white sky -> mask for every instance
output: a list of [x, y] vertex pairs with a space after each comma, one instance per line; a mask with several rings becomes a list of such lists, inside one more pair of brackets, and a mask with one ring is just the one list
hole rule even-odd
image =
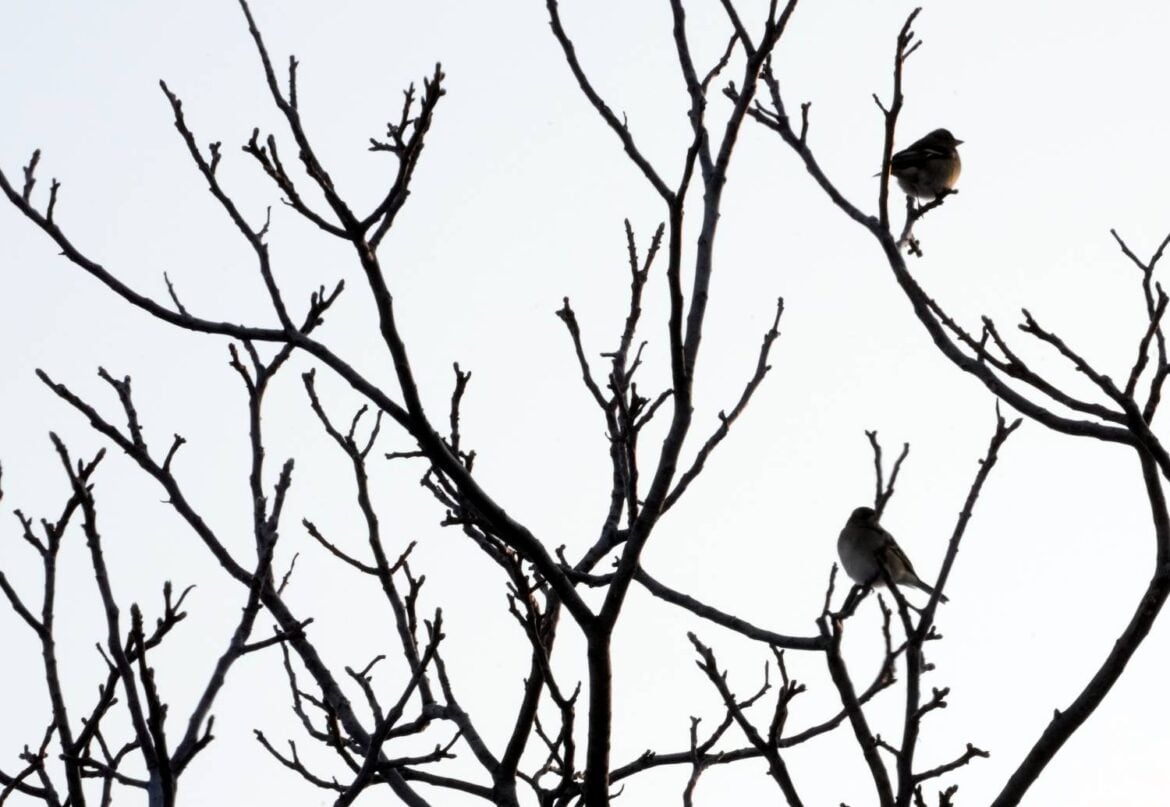
[[[600, 529], [609, 477], [602, 421], [583, 389], [556, 307], [570, 295], [592, 356], [615, 345], [628, 288], [621, 218], [631, 218], [643, 249], [664, 211], [578, 91], [548, 29], [543, 3], [254, 2], [254, 9], [278, 64], [292, 51], [301, 59], [300, 102], [319, 152], [348, 198], [368, 203], [382, 190], [392, 163], [363, 149], [400, 107], [400, 91], [442, 61], [449, 80], [408, 202], [382, 252], [421, 385], [437, 420], [450, 392], [452, 360], [474, 372], [463, 419], [483, 485], [549, 545], [578, 555]], [[913, 448], [885, 522], [929, 579], [995, 422], [992, 397], [939, 356], [902, 297], [875, 244], [826, 201], [777, 137], [747, 124], [728, 185], [696, 399], [696, 442], [738, 397], [780, 294], [788, 303], [768, 382], [687, 498], [665, 519], [645, 553], [645, 568], [668, 584], [779, 632], [813, 633], [838, 531], [850, 509], [872, 497], [872, 464], [863, 430], [877, 428], [891, 455], [904, 440]], [[1165, 234], [1168, 119], [1155, 91], [1170, 65], [1165, 4], [1015, 3], [928, 3], [916, 26], [926, 43], [910, 62], [900, 145], [942, 125], [964, 140], [961, 192], [919, 226], [926, 256], [911, 266], [928, 290], [965, 324], [989, 313], [1010, 334], [1023, 305], [1115, 378], [1127, 372], [1145, 322], [1136, 275], [1107, 233], [1115, 226], [1144, 257]], [[34, 147], [43, 147], [40, 193], [53, 175], [64, 181], [56, 215], [81, 249], [141, 291], [163, 297], [167, 270], [189, 309], [212, 318], [274, 323], [248, 251], [191, 166], [156, 80], [179, 92], [200, 143], [224, 141], [223, 179], [255, 222], [273, 205], [272, 246], [279, 279], [292, 299], [344, 277], [349, 287], [323, 332], [341, 353], [393, 389], [355, 262], [286, 209], [239, 147], [255, 125], [278, 134], [290, 164], [294, 150], [276, 120], [236, 4], [72, 3], [2, 5], [0, 165], [14, 179]], [[1153, 545], [1136, 459], [1120, 448], [1060, 437], [1028, 423], [1010, 442], [985, 491], [951, 581], [927, 686], [951, 686], [950, 707], [928, 719], [920, 759], [925, 766], [954, 758], [969, 741], [993, 753], [956, 774], [960, 805], [987, 802], [1058, 707], [1065, 707], [1113, 645], [1149, 576]], [[46, 435], [54, 429], [80, 454], [104, 444], [33, 377], [38, 366], [116, 415], [115, 402], [95, 368], [134, 376], [140, 414], [160, 452], [176, 431], [190, 439], [176, 463], [190, 496], [241, 554], [250, 546], [243, 394], [220, 340], [175, 331], [128, 307], [58, 256], [50, 242], [11, 208], [0, 209], [0, 378], [3, 384], [1, 565], [32, 599], [40, 577], [11, 510], [49, 517], [67, 492]], [[882, 122], [869, 94], [888, 95], [893, 41], [911, 3], [810, 0], [798, 9], [777, 61], [790, 104], [813, 100], [810, 141], [842, 191], [866, 209], [875, 209]], [[311, 542], [298, 523], [310, 516], [341, 544], [360, 547], [347, 467], [307, 411], [297, 363], [283, 371], [267, 408], [270, 461], [298, 460], [279, 562], [301, 552], [291, 598], [335, 666], [359, 666], [395, 644], [388, 611]], [[441, 514], [415, 482], [419, 469], [375, 463], [385, 528], [403, 543], [418, 538], [426, 610], [444, 607], [449, 665], [463, 703], [498, 745], [528, 666], [522, 638], [507, 614], [502, 576], [457, 534], [437, 528]], [[155, 612], [162, 580], [197, 584], [186, 621], [154, 659], [177, 721], [224, 644], [241, 596], [126, 458], [113, 451], [97, 477], [101, 525], [118, 594]], [[756, 688], [767, 649], [700, 623], [634, 590], [615, 641], [615, 766], [645, 750], [683, 750], [690, 715], [719, 720], [718, 697], [693, 664], [686, 629], [713, 645], [739, 694]], [[1028, 794], [1031, 805], [1158, 804], [1165, 796], [1170, 635], [1162, 619], [1105, 703]], [[646, 154], [673, 182], [688, 132], [665, 4], [564, 0], [565, 22], [598, 89], [628, 120]], [[184, 804], [328, 804], [329, 799], [265, 757], [251, 729], [311, 747], [292, 720], [275, 652], [242, 662], [216, 707], [218, 738], [181, 781]], [[22, 745], [38, 741], [48, 714], [33, 637], [13, 614], [0, 610], [6, 685], [0, 692], [0, 766], [11, 773]], [[78, 712], [105, 673], [93, 646], [103, 635], [80, 534], [69, 534], [59, 641]], [[808, 804], [869, 803], [868, 779], [851, 737], [842, 732], [790, 753], [792, 772]], [[776, 800], [759, 761], [707, 773], [698, 789], [699, 804]], [[820, 657], [791, 658], [794, 674], [812, 690], [793, 705], [794, 730], [830, 715], [833, 694]], [[666, 379], [663, 274], [647, 287], [645, 390]], [[714, 0], [690, 4], [696, 59], [711, 64], [729, 35]], [[685, 771], [629, 782], [628, 804], [678, 805]], [[869, 680], [877, 608], [870, 602], [846, 639], [856, 677]], [[578, 636], [566, 626], [558, 652], [567, 681], [583, 674]], [[357, 404], [337, 380], [318, 379], [334, 417], [346, 419]], [[898, 696], [889, 694], [872, 712], [879, 731], [897, 737]], [[394, 693], [403, 669], [386, 663], [378, 683]], [[410, 447], [392, 428], [382, 450]], [[1073, 372], [1039, 361], [1075, 388]]]

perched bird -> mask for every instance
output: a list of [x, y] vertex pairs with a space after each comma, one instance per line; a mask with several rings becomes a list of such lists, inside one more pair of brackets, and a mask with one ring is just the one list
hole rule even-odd
[[[890, 580], [897, 584], [911, 585], [933, 595], [934, 589], [919, 578], [913, 568], [911, 563], [890, 533], [879, 525], [875, 511], [869, 507], [858, 507], [851, 514], [838, 539], [837, 548], [844, 569], [854, 581], [863, 585], [878, 586], [885, 585], [885, 578], [880, 571], [884, 567]], [[940, 598], [943, 603], [948, 601], [945, 595]]]
[[935, 199], [952, 189], [960, 174], [961, 162], [956, 147], [963, 142], [955, 138], [949, 130], [941, 128], [933, 131], [891, 157], [890, 172], [897, 180], [900, 187], [909, 195], [921, 199]]

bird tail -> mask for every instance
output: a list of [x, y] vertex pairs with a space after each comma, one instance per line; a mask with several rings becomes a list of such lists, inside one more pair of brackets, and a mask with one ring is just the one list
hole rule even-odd
[[[918, 588], [933, 596], [935, 592], [934, 588], [919, 579], [916, 579], [913, 584]], [[950, 599], [944, 594], [939, 598], [942, 603], [947, 603]]]

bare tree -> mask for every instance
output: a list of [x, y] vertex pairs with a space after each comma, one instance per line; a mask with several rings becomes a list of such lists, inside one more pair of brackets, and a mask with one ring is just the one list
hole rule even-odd
[[[1170, 455], [1151, 428], [1170, 367], [1167, 361], [1162, 321], [1168, 297], [1152, 276], [1170, 238], [1162, 242], [1148, 261], [1141, 260], [1114, 231], [1122, 252], [1138, 267], [1149, 326], [1135, 348], [1135, 358], [1123, 387], [1092, 366], [1061, 337], [1041, 326], [1026, 308], [1019, 328], [1065, 360], [1094, 385], [1099, 401], [1082, 399], [1040, 374], [1011, 346], [990, 318], [984, 317], [977, 336], [952, 318], [912, 275], [900, 248], [908, 244], [912, 253], [921, 254], [910, 232], [915, 223], [946, 200], [945, 195], [920, 208], [907, 198], [905, 225], [900, 236], [895, 236], [889, 212], [889, 167], [898, 117], [903, 104], [902, 79], [906, 61], [922, 43], [911, 29], [921, 9], [912, 11], [897, 37], [894, 59], [893, 96], [888, 108], [874, 97], [885, 118], [883, 171], [876, 217], [866, 214], [843, 196], [817, 162], [809, 144], [808, 104], [803, 105], [799, 131], [787, 113], [780, 83], [767, 65], [763, 70], [768, 99], [752, 106], [752, 118], [775, 132], [797, 154], [820, 187], [845, 214], [875, 237], [896, 281], [936, 346], [957, 368], [976, 377], [992, 393], [1031, 420], [1060, 433], [1131, 446], [1139, 463], [1151, 509], [1151, 524], [1156, 550], [1152, 580], [1140, 597], [1132, 617], [1091, 680], [1067, 708], [1058, 711], [996, 798], [995, 805], [1017, 804], [1055, 754], [1103, 700], [1150, 629], [1170, 591], [1170, 579], [1165, 574], [1170, 553], [1170, 526], [1162, 484], [1170, 475]], [[748, 94], [731, 86], [726, 94], [740, 101]]]
[[[1170, 522], [1161, 488], [1170, 460], [1151, 427], [1170, 368], [1161, 324], [1168, 299], [1152, 276], [1169, 238], [1147, 262], [1117, 240], [1139, 270], [1149, 323], [1124, 386], [1117, 384], [1025, 311], [1022, 330], [1057, 352], [1095, 385], [1102, 401], [1083, 400], [1037, 373], [986, 318], [976, 335], [951, 318], [910, 273], [903, 250], [922, 255], [911, 229], [946, 200], [908, 206], [900, 231], [891, 217], [888, 170], [882, 174], [876, 215], [848, 202], [821, 168], [810, 146], [810, 104], [802, 104], [799, 123], [790, 118], [772, 58], [787, 37], [797, 0], [772, 1], [760, 21], [745, 20], [730, 0], [722, 0], [728, 46], [713, 64], [696, 64], [683, 0], [670, 0], [673, 44], [689, 104], [690, 139], [670, 170], [646, 157], [629, 125], [596, 90], [555, 0], [545, 0], [551, 32], [582, 93], [661, 204], [662, 223], [645, 242], [625, 223], [630, 293], [624, 323], [601, 361], [592, 360], [568, 297], [559, 310], [587, 397], [595, 404], [609, 443], [609, 496], [592, 544], [576, 558], [519, 521], [475, 475], [475, 454], [461, 435], [461, 408], [471, 375], [456, 364], [449, 403], [441, 413], [426, 409], [379, 250], [406, 202], [445, 88], [441, 66], [404, 92], [402, 105], [370, 148], [396, 160], [395, 174], [374, 206], [358, 210], [319, 157], [298, 103], [298, 61], [279, 72], [246, 1], [239, 0], [270, 95], [287, 131], [280, 137], [255, 130], [243, 147], [294, 213], [348, 248], [378, 317], [378, 345], [390, 362], [390, 379], [367, 374], [317, 333], [345, 285], [321, 286], [305, 303], [290, 299], [274, 278], [268, 224], [251, 221], [217, 171], [225, 155], [218, 141], [202, 149], [177, 94], [161, 82], [181, 139], [209, 190], [254, 255], [277, 325], [239, 324], [191, 311], [167, 277], [168, 301], [144, 296], [74, 244], [54, 215], [61, 185], [53, 179], [45, 202], [34, 201], [39, 151], [25, 165], [22, 182], [0, 172], [0, 186], [11, 203], [76, 265], [130, 305], [177, 329], [229, 339], [229, 364], [247, 393], [253, 556], [243, 558], [189, 498], [173, 463], [185, 440], [177, 434], [166, 448], [148, 444], [127, 379], [99, 372], [117, 398], [116, 417], [41, 370], [40, 379], [163, 490], [169, 506], [239, 588], [241, 616], [177, 736], [147, 655], [182, 621], [184, 596], [165, 584], [163, 612], [150, 631], [137, 604], [127, 627], [107, 573], [97, 521], [96, 472], [102, 455], [78, 464], [58, 438], [53, 440], [70, 485], [60, 516], [37, 525], [18, 511], [21, 535], [41, 557], [44, 571], [39, 615], [1, 574], [0, 590], [40, 643], [52, 714], [16, 769], [0, 771], [0, 804], [13, 793], [54, 805], [109, 804], [120, 788], [145, 789], [151, 805], [176, 804], [179, 778], [212, 738], [212, 707], [236, 661], [257, 649], [281, 653], [293, 711], [310, 740], [333, 757], [329, 772], [257, 729], [256, 740], [272, 759], [345, 806], [373, 788], [387, 788], [405, 805], [440, 803], [449, 790], [501, 805], [608, 805], [627, 779], [656, 768], [677, 767], [686, 777], [682, 803], [692, 805], [701, 774], [713, 767], [763, 759], [784, 803], [801, 806], [801, 776], [787, 751], [848, 725], [882, 807], [953, 803], [953, 783], [928, 796], [927, 787], [987, 752], [970, 743], [941, 762], [921, 760], [920, 727], [946, 704], [947, 687], [923, 691], [937, 608], [973, 511], [1006, 440], [1022, 422], [1000, 416], [953, 528], [932, 598], [919, 610], [889, 581], [889, 599], [878, 597], [885, 654], [871, 676], [858, 681], [847, 665], [842, 643], [848, 623], [871, 591], [856, 585], [841, 599], [834, 568], [815, 625], [782, 631], [752, 624], [651, 577], [641, 558], [659, 523], [698, 478], [766, 377], [785, 306], [779, 299], [750, 375], [712, 425], [695, 423], [694, 402], [723, 195], [738, 138], [749, 119], [779, 135], [837, 207], [871, 234], [916, 316], [944, 356], [1022, 416], [1057, 432], [1130, 445], [1142, 469], [1157, 546], [1154, 574], [1124, 632], [1083, 692], [1039, 736], [994, 803], [1014, 805], [1117, 680], [1170, 594]], [[294, 464], [285, 460], [271, 489], [265, 484], [268, 454], [264, 417], [270, 383], [298, 351], [315, 363], [302, 377], [308, 405], [349, 466], [367, 549], [356, 555], [309, 518], [302, 522], [308, 535], [383, 599], [396, 644], [360, 667], [330, 665], [284, 593], [291, 574], [273, 572]], [[411, 565], [412, 544], [394, 545], [375, 506], [369, 464], [384, 430], [410, 439], [409, 450], [381, 452], [388, 460], [421, 462], [421, 484], [438, 505], [442, 525], [458, 531], [501, 570], [511, 613], [527, 641], [528, 673], [505, 742], [495, 744], [458, 698], [444, 655], [442, 611], [422, 619], [424, 576]], [[635, 583], [665, 602], [766, 647], [765, 681], [749, 695], [737, 694], [711, 646], [694, 633], [689, 636], [721, 717], [712, 729], [693, 716], [686, 747], [650, 750], [631, 761], [613, 760], [613, 636]], [[64, 535], [80, 519], [107, 624], [105, 678], [80, 724], [61, 682], [54, 651], [55, 574]], [[790, 677], [785, 653], [821, 654], [839, 704], [814, 724], [789, 726], [789, 705], [807, 686]], [[893, 99], [885, 106], [884, 167], [893, 151], [906, 60], [916, 49], [913, 12], [896, 40]], [[584, 681], [568, 681], [553, 666], [563, 616], [585, 636]], [[872, 727], [865, 707], [899, 681], [904, 704], [899, 740], [890, 743]], [[668, 388], [638, 389], [646, 338], [668, 345]], [[874, 432], [875, 510], [888, 503], [908, 446], [888, 469]], [[668, 313], [664, 323], [643, 323], [643, 302], [652, 274], [663, 278]], [[317, 383], [348, 387], [361, 402], [355, 414], [330, 412]], [[374, 666], [391, 656], [404, 666], [404, 684], [388, 690], [374, 684]], [[129, 737], [119, 744], [107, 728], [116, 704], [124, 707]], [[474, 773], [448, 764], [458, 751], [475, 761]], [[640, 440], [655, 419], [664, 421], [661, 440]], [[272, 621], [272, 635], [252, 638], [259, 618]], [[735, 75], [720, 93], [712, 89], [724, 74]], [[289, 137], [301, 166], [286, 160]]]

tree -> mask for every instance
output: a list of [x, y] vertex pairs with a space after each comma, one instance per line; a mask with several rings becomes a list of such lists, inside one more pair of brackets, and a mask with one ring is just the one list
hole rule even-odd
[[[913, 315], [943, 357], [1024, 417], [1056, 432], [1126, 446], [1138, 459], [1156, 541], [1155, 570], [1122, 637], [1068, 708], [1060, 710], [1019, 761], [993, 803], [1017, 804], [1059, 749], [1103, 700], [1152, 626], [1168, 593], [1169, 524], [1161, 487], [1170, 459], [1151, 427], [1169, 369], [1161, 324], [1167, 299], [1153, 277], [1165, 243], [1145, 262], [1117, 239], [1140, 273], [1146, 317], [1124, 385], [1114, 381], [1027, 312], [1022, 327], [1089, 381], [1089, 393], [1062, 382], [1002, 335], [991, 318], [972, 332], [925, 292], [906, 260], [925, 251], [910, 231], [948, 200], [908, 206], [901, 225], [889, 211], [890, 186], [883, 170], [874, 216], [849, 202], [814, 155], [810, 104], [793, 120], [773, 60], [791, 36], [795, 1], [748, 13], [722, 2], [725, 49], [707, 62], [698, 56], [682, 0], [669, 3], [673, 48], [688, 104], [689, 136], [670, 160], [653, 159], [596, 86], [555, 0], [545, 4], [553, 35], [576, 85], [656, 199], [662, 224], [649, 236], [625, 221], [628, 293], [624, 317], [599, 360], [567, 296], [558, 311], [595, 422], [603, 422], [608, 450], [606, 505], [589, 542], [569, 549], [554, 533], [529, 527], [481, 471], [464, 430], [470, 374], [456, 362], [450, 395], [437, 407], [405, 335], [386, 248], [424, 165], [424, 146], [440, 122], [447, 77], [439, 66], [406, 92], [383, 137], [370, 139], [370, 150], [393, 160], [393, 175], [372, 203], [359, 204], [327, 166], [302, 107], [296, 59], [279, 69], [246, 2], [240, 3], [285, 135], [254, 131], [243, 147], [295, 216], [345, 248], [375, 319], [380, 363], [356, 360], [352, 348], [324, 337], [344, 296], [344, 282], [319, 285], [306, 301], [287, 291], [275, 267], [272, 216], [250, 214], [225, 179], [229, 154], [218, 142], [203, 148], [177, 93], [162, 83], [181, 141], [212, 196], [249, 250], [267, 297], [267, 309], [238, 323], [189, 303], [182, 280], [166, 277], [166, 297], [149, 297], [89, 256], [58, 223], [58, 181], [38, 197], [39, 151], [16, 176], [0, 174], [0, 186], [14, 206], [48, 236], [69, 260], [130, 306], [191, 334], [228, 337], [230, 362], [247, 400], [248, 552], [235, 538], [239, 525], [216, 526], [182, 479], [185, 438], [150, 439], [127, 377], [99, 372], [116, 399], [118, 415], [45, 370], [39, 379], [161, 489], [175, 516], [234, 584], [237, 613], [226, 626], [188, 709], [177, 710], [154, 661], [186, 617], [187, 592], [167, 584], [155, 626], [114, 587], [98, 516], [102, 450], [80, 462], [60, 437], [52, 442], [68, 483], [58, 517], [39, 521], [18, 511], [20, 531], [42, 565], [38, 607], [11, 575], [0, 579], [8, 603], [38, 644], [51, 707], [45, 729], [1, 780], [8, 791], [53, 804], [109, 801], [120, 788], [144, 789], [152, 804], [175, 804], [181, 778], [213, 739], [212, 711], [240, 662], [257, 652], [281, 655], [291, 703], [299, 725], [321, 748], [307, 754], [257, 728], [256, 739], [274, 760], [346, 805], [369, 789], [389, 789], [406, 804], [442, 803], [456, 792], [496, 804], [606, 804], [625, 782], [661, 768], [683, 769], [682, 799], [689, 804], [705, 771], [761, 758], [786, 804], [803, 804], [801, 773], [787, 750], [841, 730], [851, 738], [878, 804], [951, 804], [955, 787], [928, 788], [986, 752], [974, 745], [922, 754], [921, 730], [948, 701], [946, 686], [923, 692], [938, 603], [915, 606], [895, 588], [878, 600], [881, 648], [871, 678], [850, 672], [842, 642], [859, 609], [872, 607], [867, 586], [848, 592], [834, 574], [808, 627], [765, 628], [710, 605], [705, 592], [684, 593], [647, 572], [646, 551], [717, 453], [768, 374], [785, 304], [777, 301], [746, 375], [735, 387], [715, 385], [728, 398], [710, 426], [696, 418], [696, 394], [710, 361], [703, 348], [729, 174], [748, 127], [780, 136], [833, 204], [873, 237]], [[449, 526], [488, 560], [524, 641], [524, 683], [502, 731], [478, 720], [456, 671], [468, 661], [448, 656], [442, 611], [432, 608], [412, 543], [393, 536], [373, 459], [380, 454], [413, 474]], [[689, 746], [663, 745], [627, 761], [616, 758], [615, 676], [615, 636], [638, 590], [768, 648], [764, 683], [747, 697], [698, 631], [688, 635], [718, 710], [714, 725], [691, 716]], [[303, 531], [380, 601], [371, 622], [392, 634], [363, 666], [337, 664], [291, 594], [300, 578], [320, 574], [324, 555], [294, 571], [286, 512], [298, 474], [271, 437], [272, 391], [298, 362], [307, 406], [344, 461], [362, 542], [348, 540], [306, 515]], [[80, 701], [65, 683], [57, 658], [60, 556], [71, 529], [83, 534], [105, 626], [103, 677], [95, 702]], [[1002, 446], [1020, 422], [1001, 415], [954, 524], [936, 581], [941, 592], [951, 575], [969, 520]], [[791, 704], [807, 688], [789, 672], [794, 654], [824, 665], [834, 698], [813, 721], [791, 727]], [[908, 16], [895, 44], [893, 95], [878, 104], [884, 117], [883, 166], [894, 151], [906, 59], [918, 49]], [[872, 430], [876, 510], [886, 509], [908, 449], [888, 464]], [[900, 694], [896, 741], [885, 740], [871, 724], [872, 704], [897, 683]], [[390, 684], [374, 679], [388, 653], [399, 665]], [[427, 564], [429, 579], [452, 570]]]

